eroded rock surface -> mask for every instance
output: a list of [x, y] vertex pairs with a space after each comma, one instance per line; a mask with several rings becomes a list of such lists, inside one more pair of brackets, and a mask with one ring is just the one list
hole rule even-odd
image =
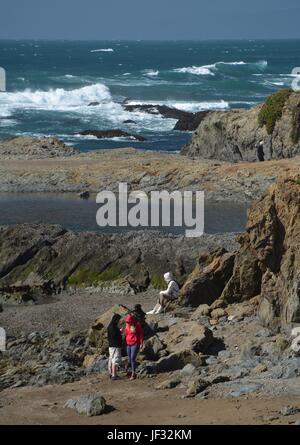
[[259, 115], [263, 105], [258, 106], [249, 110], [213, 111], [207, 114], [201, 122], [194, 134], [191, 141], [183, 148], [181, 153], [194, 158], [215, 159], [225, 161], [237, 162], [248, 161], [253, 162], [259, 159], [257, 148], [259, 143], [263, 141], [263, 156], [264, 160], [290, 158], [300, 154], [299, 124], [299, 117], [300, 97], [300, 93], [292, 93], [285, 103], [282, 114], [277, 120], [274, 129], [270, 135], [265, 126], [261, 126], [259, 122]]

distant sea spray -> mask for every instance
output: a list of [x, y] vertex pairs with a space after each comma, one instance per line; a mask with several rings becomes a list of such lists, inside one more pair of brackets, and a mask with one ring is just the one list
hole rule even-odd
[[114, 52], [114, 49], [110, 48], [104, 48], [100, 49], [95, 49], [90, 51], [91, 53], [100, 52]]

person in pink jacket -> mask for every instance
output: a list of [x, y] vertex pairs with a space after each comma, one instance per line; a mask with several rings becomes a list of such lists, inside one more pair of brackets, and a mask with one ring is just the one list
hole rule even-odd
[[124, 333], [125, 333], [125, 337], [128, 359], [128, 366], [131, 370], [131, 375], [130, 380], [134, 380], [136, 377], [136, 358], [140, 349], [143, 345], [143, 331], [140, 323], [132, 314], [128, 314], [125, 319], [126, 325]]

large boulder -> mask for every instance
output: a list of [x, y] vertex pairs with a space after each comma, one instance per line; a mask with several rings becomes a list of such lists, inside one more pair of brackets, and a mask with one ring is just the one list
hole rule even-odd
[[239, 162], [248, 161], [253, 162], [259, 159], [258, 144], [263, 140], [263, 156], [265, 160], [289, 158], [300, 154], [300, 127], [299, 123], [300, 93], [283, 90], [270, 97], [266, 103], [249, 110], [242, 109], [236, 110], [211, 112], [206, 115], [194, 133], [192, 139], [181, 151], [183, 155], [208, 159], [217, 159], [222, 161]]
[[157, 335], [155, 335], [145, 341], [144, 344], [141, 354], [146, 360], [155, 361], [162, 357], [162, 356], [166, 354], [166, 346]]
[[197, 368], [203, 365], [203, 359], [196, 353], [190, 350], [183, 350], [183, 351], [171, 353], [169, 356], [163, 357], [155, 363], [153, 365], [153, 371], [157, 373], [169, 372], [183, 369], [186, 365], [191, 363]]
[[211, 330], [195, 321], [185, 320], [181, 320], [178, 324], [171, 326], [167, 332], [159, 334], [163, 342], [163, 343], [167, 345], [167, 351], [177, 353], [188, 350], [198, 353], [206, 353], [211, 345], [216, 341]]
[[235, 255], [234, 253], [229, 253], [224, 249], [220, 248], [206, 255], [201, 256], [195, 269], [189, 276], [182, 289], [181, 294], [185, 301], [185, 304], [194, 307], [205, 304], [210, 305], [219, 298], [225, 286], [232, 274]]
[[107, 407], [105, 398], [97, 394], [89, 394], [82, 396], [77, 399], [72, 399], [68, 400], [65, 404], [65, 408], [74, 409], [79, 413], [77, 414], [83, 414], [90, 417], [94, 416], [98, 416], [105, 413]]

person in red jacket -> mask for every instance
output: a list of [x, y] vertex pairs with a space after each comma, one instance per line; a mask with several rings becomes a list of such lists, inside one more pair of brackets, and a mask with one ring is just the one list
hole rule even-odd
[[135, 369], [136, 371], [136, 358], [140, 349], [143, 345], [143, 331], [140, 323], [132, 314], [128, 314], [125, 319], [126, 324], [125, 331], [125, 338], [127, 350], [129, 368], [131, 369], [131, 375], [130, 380], [134, 380], [136, 377]]

